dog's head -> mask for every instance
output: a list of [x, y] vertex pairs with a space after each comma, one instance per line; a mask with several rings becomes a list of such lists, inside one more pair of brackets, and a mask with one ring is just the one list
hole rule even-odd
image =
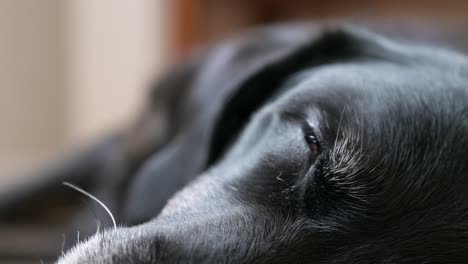
[[[302, 44], [272, 57], [258, 67], [251, 66], [262, 57], [245, 51], [242, 56], [255, 57], [254, 62], [239, 67], [254, 67], [253, 73], [233, 85], [236, 89], [216, 112], [211, 132], [191, 137], [191, 146], [206, 150], [208, 167], [194, 180], [172, 197], [158, 216], [144, 224], [102, 232], [76, 247], [61, 259], [60, 263], [460, 263], [468, 261], [468, 91], [468, 61], [462, 55], [432, 48], [399, 44], [373, 34], [353, 29], [342, 29], [321, 33], [313, 38], [302, 37]], [[183, 168], [188, 159], [184, 159], [170, 165]], [[206, 104], [218, 104], [209, 98], [204, 98]], [[151, 186], [155, 193], [165, 186]]]

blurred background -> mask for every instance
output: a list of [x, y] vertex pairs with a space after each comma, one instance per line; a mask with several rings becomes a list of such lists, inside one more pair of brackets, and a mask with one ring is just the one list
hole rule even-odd
[[468, 1], [414, 1], [392, 0], [323, 1], [237, 0], [73, 0], [0, 0], [0, 174], [2, 182], [7, 182], [20, 172], [76, 146], [91, 142], [111, 131], [123, 126], [138, 113], [149, 85], [169, 64], [200, 45], [213, 42], [252, 25], [283, 21], [337, 17], [367, 17], [385, 19], [390, 23], [397, 17], [427, 17], [437, 20], [463, 20], [468, 9]]
[[128, 1], [100, 0], [0, 0], [0, 174], [6, 182], [20, 172], [74, 147], [94, 140], [107, 132], [125, 124], [138, 111], [150, 79], [159, 73], [166, 61], [168, 12], [165, 1], [132, 0]]

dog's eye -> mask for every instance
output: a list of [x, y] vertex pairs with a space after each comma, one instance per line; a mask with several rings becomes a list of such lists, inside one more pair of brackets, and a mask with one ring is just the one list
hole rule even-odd
[[307, 115], [287, 112], [283, 113], [286, 117], [295, 121], [301, 125], [304, 138], [305, 142], [310, 150], [311, 161], [314, 161], [321, 152], [322, 151], [320, 141], [318, 137], [314, 128], [314, 124], [317, 122], [312, 122], [307, 119]]
[[319, 142], [316, 136], [311, 129], [307, 129], [306, 132], [305, 139], [308, 145], [312, 155], [315, 157], [320, 153], [320, 147]]
[[309, 134], [310, 135], [306, 135], [306, 141], [311, 151], [312, 155], [318, 155], [319, 151], [319, 146], [318, 141], [315, 135]]

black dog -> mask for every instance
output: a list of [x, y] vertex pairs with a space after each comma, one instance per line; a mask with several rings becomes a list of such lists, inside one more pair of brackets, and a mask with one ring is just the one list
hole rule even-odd
[[152, 96], [149, 110], [131, 132], [116, 137], [54, 172], [56, 176], [46, 184], [38, 184], [27, 193], [37, 193], [69, 173], [70, 179], [83, 186], [99, 186], [97, 192], [117, 215], [123, 225], [134, 225], [100, 232], [64, 255], [58, 263], [392, 263], [468, 263], [468, 59], [462, 55], [439, 49], [398, 43], [368, 32], [352, 28], [320, 29], [305, 25], [283, 28], [268, 28], [254, 31], [244, 37], [228, 41], [208, 53], [178, 67], [165, 78]]

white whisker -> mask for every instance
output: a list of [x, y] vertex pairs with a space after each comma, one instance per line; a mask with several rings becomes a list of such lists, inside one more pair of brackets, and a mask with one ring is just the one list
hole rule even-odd
[[96, 220], [96, 225], [97, 223], [96, 227], [97, 225], [96, 232], [95, 234], [99, 234], [100, 230], [100, 221], [98, 220]]
[[75, 190], [87, 196], [92, 199], [96, 202], [101, 206], [103, 207], [110, 217], [113, 223], [114, 229], [117, 229], [117, 225], [115, 219], [113, 215], [106, 205], [97, 198], [91, 194], [80, 188], [68, 182], [63, 182], [62, 184]]
[[62, 234], [62, 240], [61, 249], [61, 253], [63, 254], [65, 246], [66, 239], [66, 235], [63, 233]]

